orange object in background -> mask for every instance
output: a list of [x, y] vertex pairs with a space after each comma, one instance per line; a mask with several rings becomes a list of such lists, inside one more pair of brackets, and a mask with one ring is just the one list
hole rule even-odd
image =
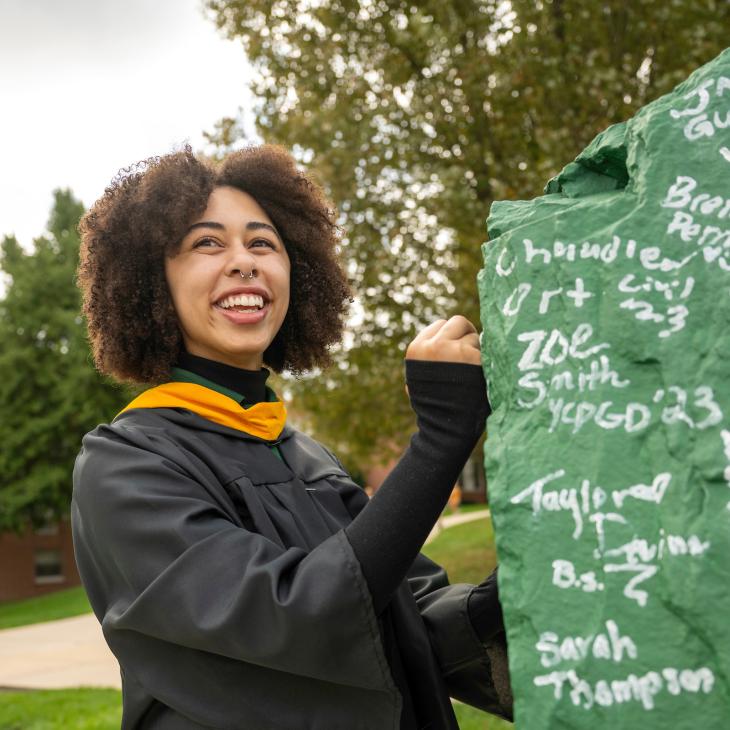
[[448, 502], [448, 506], [452, 511], [456, 511], [459, 507], [461, 503], [462, 499], [462, 491], [461, 486], [457, 484], [452, 491], [449, 498]]

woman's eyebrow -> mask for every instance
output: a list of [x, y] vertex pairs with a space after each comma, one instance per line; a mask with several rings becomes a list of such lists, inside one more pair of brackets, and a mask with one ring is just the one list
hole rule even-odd
[[201, 221], [193, 224], [187, 229], [186, 235], [192, 231], [199, 228], [211, 228], [219, 230], [225, 230], [225, 226], [220, 223], [212, 221]]
[[[198, 228], [210, 228], [218, 230], [226, 230], [224, 225], [218, 222], [212, 221], [201, 221], [193, 224], [189, 227], [185, 235]], [[251, 221], [246, 224], [246, 230], [251, 231], [265, 229], [270, 231], [280, 238], [278, 232], [274, 227], [267, 223], [259, 221]]]
[[265, 229], [273, 232], [276, 236], [280, 238], [277, 230], [271, 225], [267, 223], [263, 222], [255, 221], [250, 221], [246, 226], [246, 230], [251, 231]]

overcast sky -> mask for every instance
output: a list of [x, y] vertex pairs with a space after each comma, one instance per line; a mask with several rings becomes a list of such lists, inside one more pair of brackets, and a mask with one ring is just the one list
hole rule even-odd
[[220, 117], [235, 115], [240, 107], [250, 109], [251, 99], [246, 86], [250, 74], [241, 45], [222, 39], [212, 22], [204, 18], [199, 0], [0, 0], [0, 236], [14, 232], [24, 246], [44, 231], [55, 187], [70, 187], [88, 208], [119, 169], [148, 156], [164, 153], [188, 141], [195, 147], [203, 147], [202, 131], [210, 131]]

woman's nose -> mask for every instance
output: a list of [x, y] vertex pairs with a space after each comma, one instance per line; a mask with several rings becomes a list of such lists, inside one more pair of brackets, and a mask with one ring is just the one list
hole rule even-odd
[[256, 274], [256, 259], [254, 255], [250, 253], [246, 248], [238, 251], [231, 259], [228, 266], [228, 275], [239, 275], [243, 278], [253, 278]]

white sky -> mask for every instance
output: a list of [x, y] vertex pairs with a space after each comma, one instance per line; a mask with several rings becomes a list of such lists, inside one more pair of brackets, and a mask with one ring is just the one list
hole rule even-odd
[[246, 84], [251, 75], [241, 45], [224, 40], [202, 11], [202, 0], [0, 0], [0, 236], [14, 233], [24, 247], [43, 232], [52, 202], [52, 190], [68, 186], [87, 207], [100, 195], [117, 170], [145, 157], [170, 151], [188, 141], [196, 148], [203, 148], [202, 131], [212, 131], [215, 121], [252, 106]]

